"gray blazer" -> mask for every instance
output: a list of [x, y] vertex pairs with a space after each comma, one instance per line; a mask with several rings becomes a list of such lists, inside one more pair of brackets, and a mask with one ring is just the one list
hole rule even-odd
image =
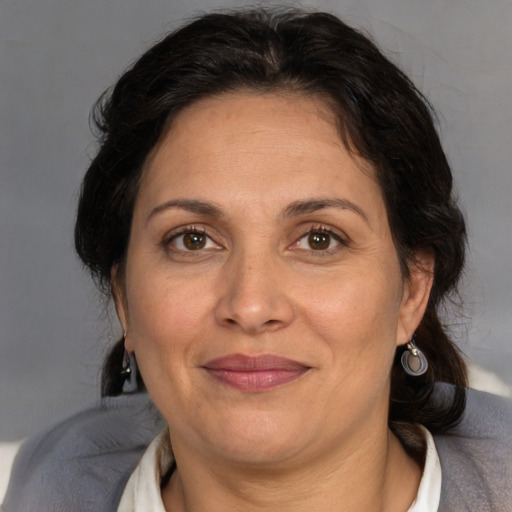
[[[4, 512], [112, 512], [116, 510], [127, 481], [143, 452], [154, 436], [166, 426], [146, 394], [136, 394], [105, 399], [100, 406], [76, 415], [44, 433], [30, 439], [22, 447], [16, 458], [3, 507]], [[461, 422], [449, 435], [434, 436], [442, 467], [442, 488], [439, 512], [512, 512], [512, 402], [496, 396], [471, 390], [468, 393], [467, 409]], [[440, 395], [450, 389], [447, 385], [442, 385]]]

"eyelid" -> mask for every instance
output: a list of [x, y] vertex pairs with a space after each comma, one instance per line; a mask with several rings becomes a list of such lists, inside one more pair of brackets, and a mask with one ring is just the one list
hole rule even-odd
[[[193, 233], [194, 234], [198, 234], [206, 236], [215, 245], [217, 249], [223, 248], [222, 245], [217, 242], [211, 234], [209, 234], [207, 229], [204, 225], [199, 226], [196, 224], [190, 224], [177, 227], [166, 233], [162, 241], [162, 245], [165, 249], [169, 251], [173, 251], [181, 253], [185, 253], [189, 252], [192, 253], [196, 251], [187, 251], [183, 249], [181, 249], [172, 246], [172, 242], [177, 238], [184, 235]], [[204, 249], [197, 251], [198, 252], [204, 251]]]
[[315, 253], [319, 256], [331, 254], [341, 247], [349, 247], [351, 244], [349, 237], [344, 233], [339, 230], [323, 224], [310, 225], [306, 230], [304, 230], [295, 240], [291, 245], [292, 250], [301, 240], [313, 233], [322, 233], [331, 236], [338, 244], [334, 247], [322, 250], [306, 249], [296, 249]]

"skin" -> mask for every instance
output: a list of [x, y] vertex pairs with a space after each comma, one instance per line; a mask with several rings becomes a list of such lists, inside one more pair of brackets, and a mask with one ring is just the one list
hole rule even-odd
[[[121, 323], [127, 332], [126, 349], [134, 352], [151, 397], [167, 421], [178, 467], [162, 494], [167, 511], [237, 510], [406, 511], [416, 495], [422, 472], [390, 432], [387, 423], [391, 366], [397, 346], [408, 342], [422, 318], [430, 293], [432, 261], [424, 254], [415, 255], [422, 265], [411, 266], [409, 279], [404, 279], [389, 227], [382, 194], [368, 163], [350, 154], [340, 140], [333, 117], [320, 100], [299, 95], [240, 92], [202, 100], [182, 111], [148, 158], [136, 202], [124, 276], [114, 276], [116, 302]], [[310, 369], [293, 381], [259, 392], [246, 392], [217, 381], [204, 369], [205, 362], [231, 354], [273, 354], [300, 362]], [[318, 233], [327, 246], [312, 249], [310, 233]], [[191, 251], [186, 244], [199, 235], [202, 247]], [[215, 208], [191, 206], [183, 201], [199, 201]]]

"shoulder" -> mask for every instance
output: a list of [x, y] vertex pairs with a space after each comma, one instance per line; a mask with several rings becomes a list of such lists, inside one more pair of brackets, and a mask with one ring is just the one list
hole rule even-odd
[[4, 512], [69, 511], [95, 510], [99, 512], [115, 510], [128, 477], [152, 438], [163, 429], [164, 423], [146, 394], [137, 394], [105, 399], [100, 405], [73, 416], [43, 433], [28, 440], [21, 448], [15, 460], [9, 485], [3, 507]]
[[[467, 402], [465, 411], [460, 423], [447, 434], [434, 436], [442, 468], [443, 482], [440, 512], [468, 511], [493, 512], [509, 510], [512, 499], [512, 402], [508, 399], [487, 393], [469, 389], [467, 393]], [[443, 385], [438, 387], [436, 399], [440, 400], [450, 392], [450, 386]]]

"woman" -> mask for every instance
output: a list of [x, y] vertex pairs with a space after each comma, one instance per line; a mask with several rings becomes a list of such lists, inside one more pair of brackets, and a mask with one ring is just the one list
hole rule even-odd
[[[78, 253], [104, 291], [113, 296], [124, 334], [107, 361], [103, 382], [104, 406], [72, 419], [30, 443], [18, 460], [18, 475], [25, 471], [22, 498], [15, 476], [4, 510], [218, 511], [223, 510], [407, 511], [506, 510], [511, 501], [511, 407], [489, 396], [469, 394], [466, 411], [466, 370], [463, 360], [439, 320], [438, 309], [456, 286], [464, 264], [465, 224], [453, 197], [451, 172], [434, 127], [428, 103], [401, 72], [382, 55], [368, 39], [329, 14], [249, 12], [205, 15], [152, 47], [98, 104], [96, 116], [101, 146], [84, 179], [75, 232]], [[148, 409], [145, 388], [162, 417]]]

